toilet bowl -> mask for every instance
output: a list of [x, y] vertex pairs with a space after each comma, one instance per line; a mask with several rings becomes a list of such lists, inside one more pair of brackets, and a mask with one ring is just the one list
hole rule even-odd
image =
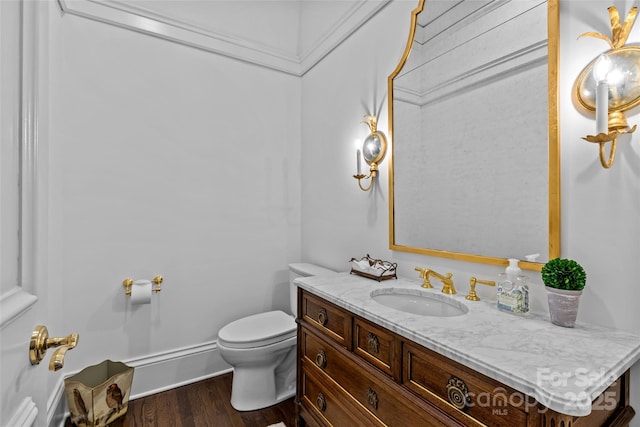
[[264, 408], [278, 403], [295, 395], [296, 359], [296, 339], [297, 327], [294, 314], [297, 309], [297, 288], [292, 282], [297, 277], [333, 274], [336, 272], [311, 264], [297, 263], [289, 265], [290, 273], [290, 297], [291, 314], [278, 310], [256, 314], [233, 321], [220, 329], [217, 342], [221, 358], [233, 367], [231, 403], [236, 410], [249, 411]]

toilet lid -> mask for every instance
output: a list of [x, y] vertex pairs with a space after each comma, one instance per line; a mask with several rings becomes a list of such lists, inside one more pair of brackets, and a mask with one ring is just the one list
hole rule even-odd
[[295, 336], [296, 332], [297, 326], [293, 317], [279, 310], [244, 317], [232, 322], [221, 328], [218, 334], [218, 339], [229, 347], [242, 348], [263, 346], [277, 342]]

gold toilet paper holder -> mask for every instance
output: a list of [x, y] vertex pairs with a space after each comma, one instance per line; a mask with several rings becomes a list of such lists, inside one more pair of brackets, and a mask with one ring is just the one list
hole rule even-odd
[[[163, 276], [158, 275], [153, 278], [151, 282], [153, 283], [152, 290], [155, 293], [162, 291], [161, 284], [163, 281]], [[132, 288], [134, 282], [132, 278], [127, 278], [123, 280], [122, 284], [125, 289], [125, 296], [131, 296]]]

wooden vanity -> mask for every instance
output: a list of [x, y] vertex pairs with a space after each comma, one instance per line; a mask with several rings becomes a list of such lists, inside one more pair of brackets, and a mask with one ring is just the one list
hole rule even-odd
[[297, 392], [296, 401], [298, 426], [466, 426], [514, 426], [565, 427], [626, 426], [635, 414], [629, 403], [629, 373], [628, 369], [593, 402], [593, 408], [587, 416], [568, 415], [548, 408], [529, 396], [356, 314], [301, 287], [298, 291], [298, 339]]

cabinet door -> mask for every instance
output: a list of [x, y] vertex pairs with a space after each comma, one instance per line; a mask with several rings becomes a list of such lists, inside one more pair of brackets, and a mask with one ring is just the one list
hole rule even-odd
[[345, 310], [330, 303], [301, 290], [300, 306], [300, 312], [302, 319], [321, 331], [340, 345], [351, 350], [351, 314]]
[[506, 388], [500, 383], [483, 376], [432, 351], [411, 343], [403, 343], [403, 385], [433, 403], [437, 404], [449, 413], [456, 414], [461, 419], [467, 415], [470, 423], [476, 420], [494, 427], [507, 427], [526, 426], [528, 421], [527, 409], [537, 409], [537, 401], [517, 391]]
[[336, 384], [321, 373], [317, 372], [313, 367], [303, 362], [302, 375], [300, 379], [301, 393], [300, 403], [314, 419], [322, 425], [340, 427], [352, 425], [375, 426], [385, 426], [380, 421], [361, 410], [351, 396]]
[[354, 353], [366, 360], [390, 376], [399, 381], [400, 380], [401, 358], [401, 341], [399, 337], [380, 327], [372, 323], [356, 317], [354, 319]]

